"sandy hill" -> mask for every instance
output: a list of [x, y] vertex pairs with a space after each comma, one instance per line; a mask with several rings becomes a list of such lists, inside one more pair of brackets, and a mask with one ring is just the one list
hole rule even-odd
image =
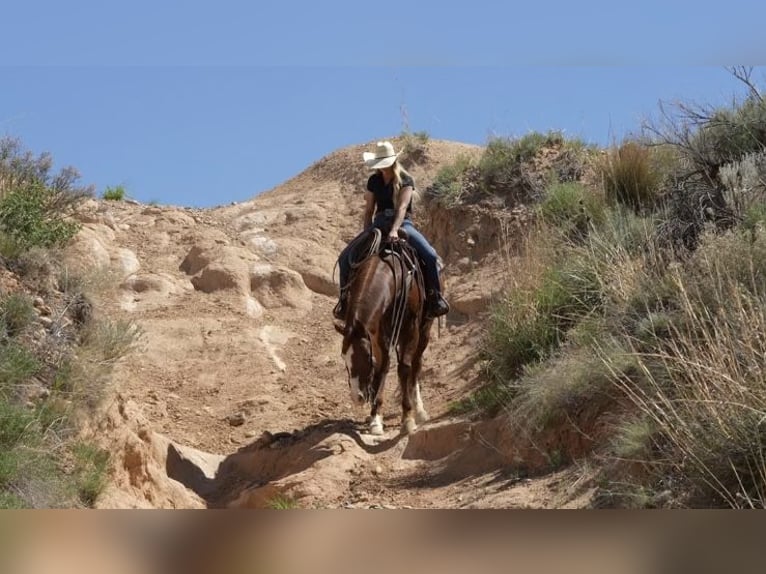
[[[334, 151], [282, 185], [245, 202], [214, 209], [194, 209], [92, 200], [81, 215], [84, 225], [69, 253], [71, 261], [88, 269], [107, 268], [119, 277], [119, 288], [94, 303], [101, 313], [138, 323], [143, 332], [140, 349], [124, 358], [115, 374], [115, 394], [93, 431], [115, 456], [111, 485], [100, 500], [99, 507], [259, 507], [287, 503], [305, 507], [364, 507], [577, 506], [580, 501], [558, 486], [560, 474], [529, 481], [503, 471], [519, 455], [501, 420], [479, 421], [450, 416], [449, 403], [466, 395], [477, 383], [476, 351], [487, 303], [502, 287], [512, 253], [509, 217], [477, 206], [451, 211], [418, 205], [415, 218], [446, 260], [446, 289], [453, 308], [424, 357], [423, 400], [433, 419], [410, 438], [398, 436], [398, 407], [390, 384], [383, 440], [364, 435], [364, 413], [350, 406], [345, 370], [340, 355], [340, 338], [332, 327], [331, 312], [338, 289], [332, 270], [339, 251], [360, 228], [366, 174], [360, 153], [375, 142]], [[405, 161], [421, 191], [432, 181], [438, 169], [462, 154], [481, 153], [475, 146], [432, 140]]]

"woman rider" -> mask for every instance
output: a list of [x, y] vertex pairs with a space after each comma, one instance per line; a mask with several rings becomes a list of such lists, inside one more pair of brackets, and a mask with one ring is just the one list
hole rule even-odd
[[[450, 307], [441, 293], [436, 251], [412, 223], [412, 199], [415, 192], [414, 180], [402, 167], [398, 161], [401, 151], [397, 153], [389, 141], [377, 142], [375, 152], [363, 152], [363, 160], [366, 166], [376, 171], [368, 179], [365, 197], [364, 230], [360, 236], [372, 227], [380, 229], [392, 239], [398, 239], [398, 230], [402, 229], [406, 231], [409, 244], [416, 250], [425, 267], [424, 278], [427, 293], [426, 310], [428, 316], [434, 318], [448, 313]], [[350, 252], [355, 239], [344, 249], [339, 258], [340, 276], [340, 299], [334, 310], [334, 316], [339, 319], [344, 319], [346, 310], [347, 286], [351, 269]]]

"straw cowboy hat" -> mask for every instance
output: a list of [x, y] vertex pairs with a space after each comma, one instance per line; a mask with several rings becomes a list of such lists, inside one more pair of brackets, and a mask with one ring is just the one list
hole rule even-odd
[[401, 153], [401, 151], [397, 153], [395, 152], [392, 144], [388, 141], [381, 142], [377, 142], [375, 152], [363, 152], [363, 159], [366, 166], [371, 169], [379, 169], [391, 166], [396, 160]]

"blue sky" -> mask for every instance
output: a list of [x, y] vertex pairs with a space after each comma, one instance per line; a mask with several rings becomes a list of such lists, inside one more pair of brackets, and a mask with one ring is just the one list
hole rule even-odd
[[[334, 149], [398, 134], [405, 128], [427, 131], [432, 137], [482, 144], [491, 135], [522, 135], [531, 130], [556, 130], [604, 145], [637, 128], [642, 118], [656, 113], [658, 101], [681, 100], [717, 104], [744, 90], [723, 68], [724, 64], [764, 64], [760, 30], [766, 9], [729, 2], [724, 11], [711, 4], [649, 0], [627, 7], [615, 2], [501, 4], [496, 1], [383, 3], [231, 2], [133, 2], [113, 6], [102, 0], [59, 2], [24, 1], [3, 8], [4, 27], [0, 40], [0, 135], [18, 136], [31, 151], [51, 151], [58, 165], [72, 165], [100, 192], [108, 185], [122, 184], [138, 200], [203, 207], [244, 200], [282, 183]], [[755, 78], [766, 81], [759, 68]]]

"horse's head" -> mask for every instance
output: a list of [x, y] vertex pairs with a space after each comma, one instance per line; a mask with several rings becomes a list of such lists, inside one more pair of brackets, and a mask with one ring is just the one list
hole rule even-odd
[[348, 375], [351, 399], [354, 404], [361, 406], [372, 399], [372, 386], [375, 364], [371, 341], [366, 331], [362, 328], [353, 328], [346, 331], [342, 346], [342, 352]]

